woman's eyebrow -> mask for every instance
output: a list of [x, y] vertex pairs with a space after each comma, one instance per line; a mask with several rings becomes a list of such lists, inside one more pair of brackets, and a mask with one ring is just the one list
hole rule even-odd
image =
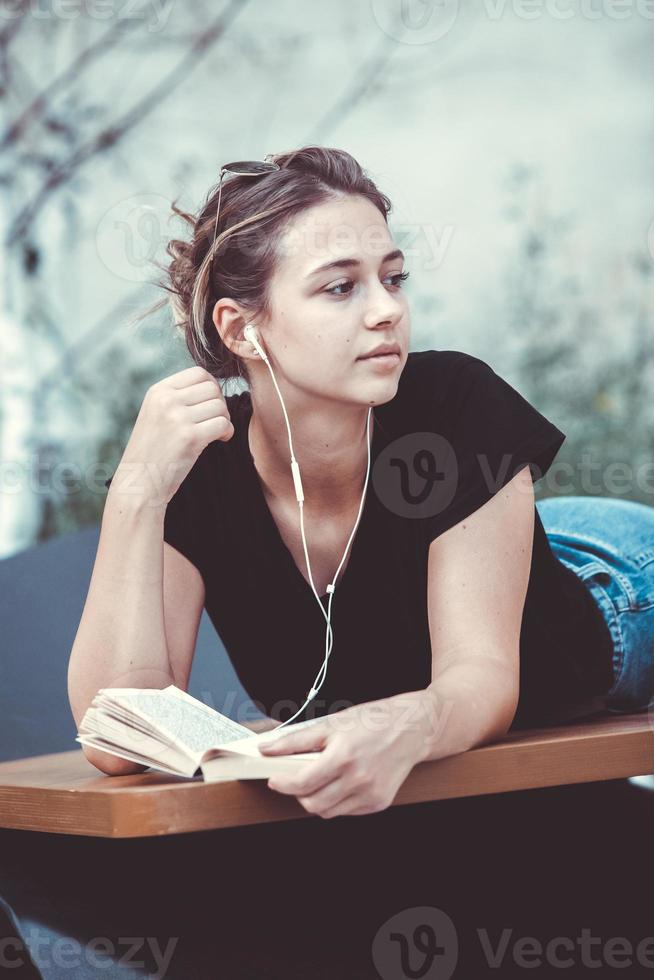
[[[322, 265], [309, 272], [305, 278], [310, 278], [321, 272], [334, 268], [348, 268], [353, 266], [357, 266], [361, 264], [359, 260], [354, 258], [343, 258], [345, 259], [336, 260]], [[383, 257], [381, 264], [397, 258], [404, 259], [404, 253], [399, 249], [395, 249]]]

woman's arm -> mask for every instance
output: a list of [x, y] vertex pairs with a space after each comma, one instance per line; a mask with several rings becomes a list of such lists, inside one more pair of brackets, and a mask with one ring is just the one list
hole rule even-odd
[[531, 566], [535, 503], [532, 477], [527, 465], [482, 507], [437, 538], [430, 544], [428, 574], [428, 611], [432, 652], [432, 681], [425, 693], [425, 735], [423, 759], [433, 759], [463, 751], [487, 740], [501, 737], [509, 729], [517, 708], [519, 693], [519, 644], [522, 619]]
[[273, 729], [279, 726], [281, 722], [268, 716], [249, 722], [244, 722], [243, 725], [248, 728], [254, 733], [259, 733]]
[[404, 694], [405, 698], [415, 700], [416, 708], [406, 714], [418, 719], [421, 735], [416, 744], [415, 762], [434, 760], [464, 752], [476, 746], [502, 738], [509, 729], [517, 707], [518, 694], [513, 673], [496, 660], [479, 655], [454, 664], [442, 672], [440, 676], [424, 690]]
[[398, 728], [413, 727], [418, 736], [413, 743], [405, 738], [402, 743], [415, 762], [433, 760], [464, 752], [478, 745], [501, 738], [507, 732], [516, 713], [519, 695], [519, 643], [523, 611], [530, 573], [534, 523], [534, 493], [530, 471], [527, 466], [483, 506], [432, 542], [429, 549], [428, 608], [432, 654], [432, 680], [426, 689], [389, 697]]
[[[175, 682], [170, 662], [165, 633], [163, 590], [163, 530], [165, 509], [154, 506], [148, 501], [138, 502], [133, 494], [119, 493], [113, 482], [105, 503], [97, 553], [84, 609], [71, 652], [68, 671], [68, 693], [72, 712], [77, 726], [96, 693], [102, 687], [162, 688]], [[108, 775], [121, 775], [143, 771], [146, 767], [87, 747], [82, 747], [89, 761]]]

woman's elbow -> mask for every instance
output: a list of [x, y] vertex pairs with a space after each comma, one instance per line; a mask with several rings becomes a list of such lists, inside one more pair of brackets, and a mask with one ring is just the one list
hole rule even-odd
[[83, 746], [84, 755], [91, 764], [105, 774], [112, 776], [120, 776], [137, 774], [145, 771], [148, 767], [144, 765], [136, 763], [90, 747]]

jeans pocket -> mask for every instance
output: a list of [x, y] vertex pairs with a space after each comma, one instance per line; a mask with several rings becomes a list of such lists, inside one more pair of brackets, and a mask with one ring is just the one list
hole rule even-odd
[[615, 576], [615, 569], [604, 567], [603, 559], [594, 559], [586, 565], [576, 569], [576, 573], [589, 589], [601, 611], [613, 641], [613, 659], [614, 679], [611, 687], [605, 696], [606, 706], [609, 711], [619, 713], [640, 711], [654, 705], [654, 601], [645, 602], [647, 589], [632, 583], [638, 592], [638, 602], [629, 606], [625, 606], [622, 592]]
[[576, 566], [566, 559], [559, 557], [563, 564], [570, 568], [590, 592], [607, 626], [611, 637], [613, 649], [612, 659], [614, 679], [609, 693], [615, 692], [623, 678], [625, 665], [625, 643], [620, 621], [623, 614], [628, 607], [624, 591], [615, 576], [613, 569], [600, 559], [595, 558], [583, 566]]
[[634, 573], [628, 574], [619, 570], [599, 556], [595, 556], [586, 564], [573, 569], [579, 578], [589, 585], [596, 584], [600, 586], [614, 607], [616, 614], [629, 610], [635, 610], [641, 606], [642, 595], [638, 580], [641, 576]]
[[609, 585], [612, 581], [612, 575], [605, 563], [598, 559], [594, 559], [586, 565], [575, 569], [576, 574], [584, 581], [592, 580], [604, 585]]
[[643, 569], [654, 561], [654, 548], [649, 548], [637, 554], [633, 559], [634, 562], [641, 571]]

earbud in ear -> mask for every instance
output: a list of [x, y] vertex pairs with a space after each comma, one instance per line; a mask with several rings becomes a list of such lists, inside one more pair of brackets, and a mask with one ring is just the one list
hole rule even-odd
[[266, 356], [259, 342], [257, 332], [255, 328], [252, 324], [248, 324], [244, 329], [244, 337], [251, 343], [255, 350], [262, 358], [266, 359]]

